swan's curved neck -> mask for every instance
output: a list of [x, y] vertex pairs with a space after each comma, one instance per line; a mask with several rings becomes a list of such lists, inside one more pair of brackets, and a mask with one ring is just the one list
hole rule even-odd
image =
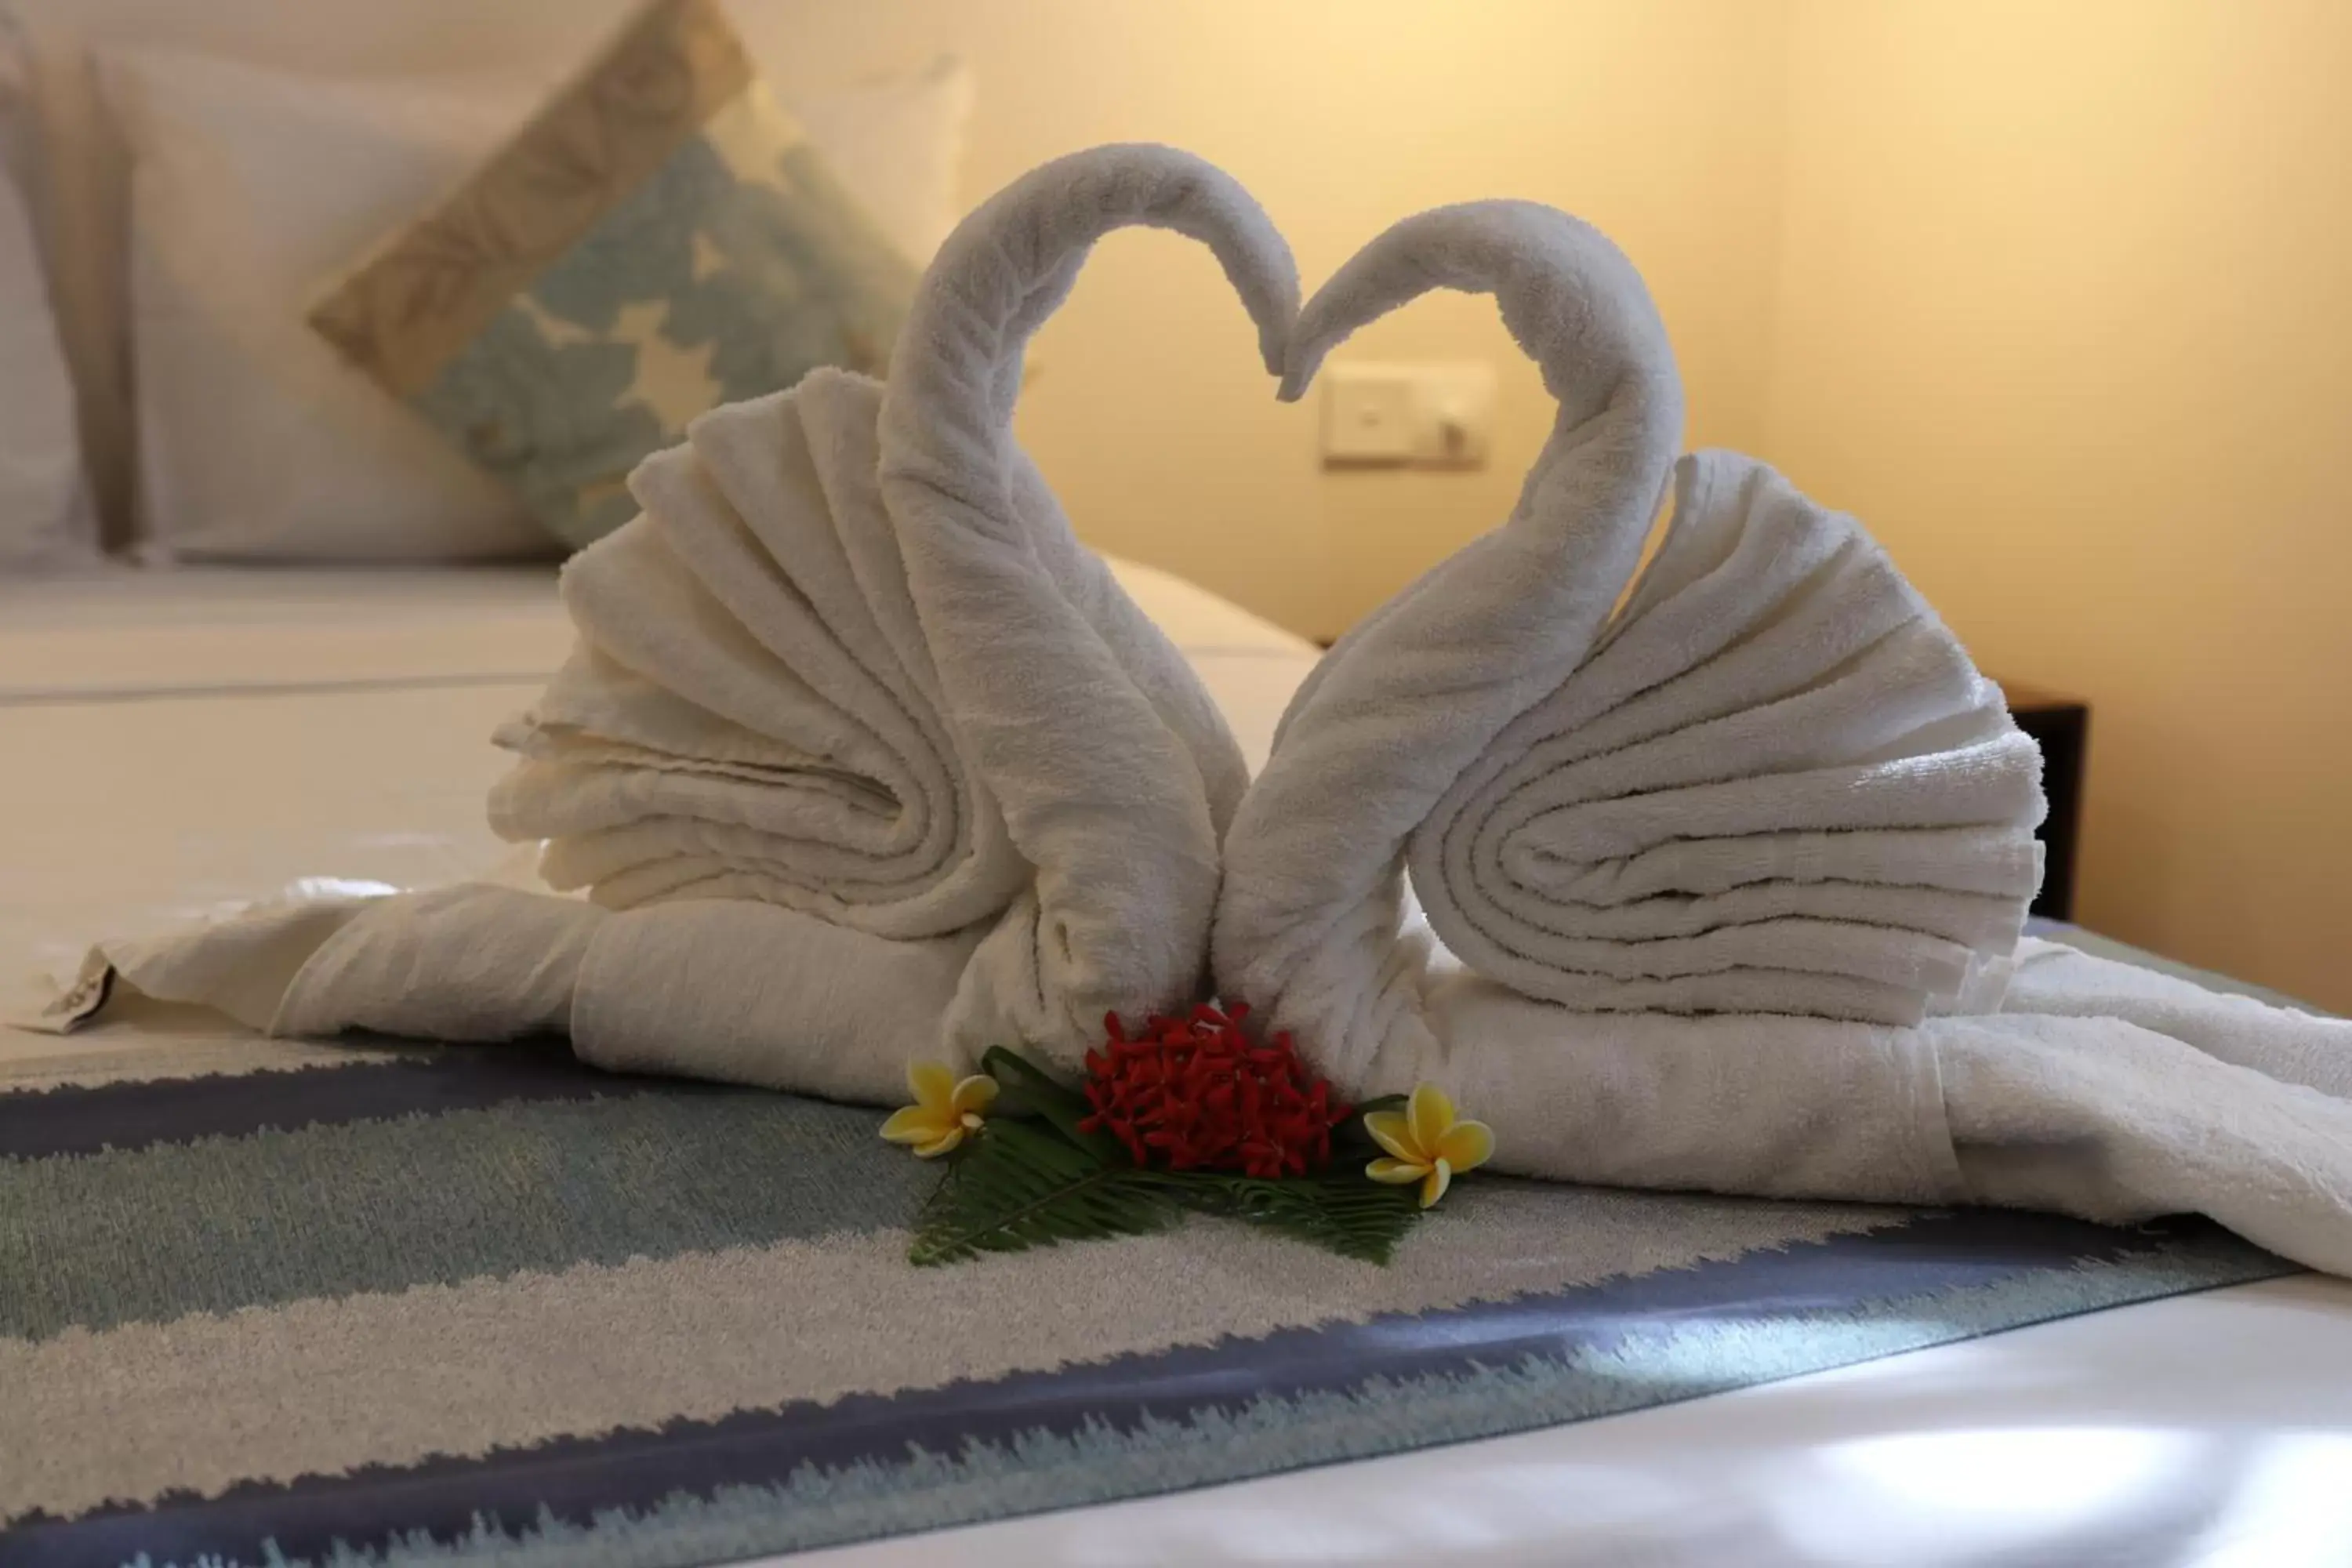
[[1300, 397], [1325, 355], [1357, 329], [1425, 292], [1440, 289], [1494, 294], [1511, 334], [1537, 364], [1559, 407], [1551, 435], [1531, 468], [1506, 531], [1524, 536], [1555, 572], [1574, 574], [1589, 588], [1606, 579], [1605, 603], [1612, 603], [1638, 563], [1640, 550], [1679, 448], [1684, 413], [1680, 382], [1662, 321], [1640, 277], [1628, 259], [1596, 229], [1558, 210], [1530, 203], [1489, 201], [1435, 209], [1400, 222], [1367, 246], [1325, 285], [1302, 310], [1284, 371], [1283, 397]]
[[881, 465], [884, 482], [921, 483], [961, 503], [969, 522], [1007, 531], [1015, 526], [1005, 493], [1011, 471], [1010, 427], [1026, 342], [1066, 296], [1091, 246], [1118, 228], [1140, 226], [1170, 228], [1204, 242], [1215, 254], [1257, 328], [1261, 353], [1270, 374], [1282, 371], [1298, 300], [1297, 272], [1287, 247], [1260, 207], [1235, 181], [1197, 157], [1165, 147], [1136, 143], [1098, 148], [1048, 163], [1013, 184], [966, 218], [947, 241], [919, 288], [891, 358], [882, 416]]

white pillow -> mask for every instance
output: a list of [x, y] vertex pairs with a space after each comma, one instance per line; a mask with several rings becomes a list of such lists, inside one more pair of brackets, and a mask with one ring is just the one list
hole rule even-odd
[[971, 73], [960, 59], [943, 56], [920, 70], [838, 91], [794, 97], [791, 108], [831, 167], [891, 239], [918, 265], [928, 262], [961, 216], [958, 178], [965, 130], [973, 101]]
[[95, 552], [94, 523], [77, 433], [72, 386], [56, 331], [37, 244], [14, 172], [0, 163], [0, 569], [31, 563], [49, 563]]
[[140, 54], [101, 60], [101, 86], [131, 149], [131, 323], [141, 500], [152, 540], [175, 557], [349, 562], [474, 560], [544, 552], [545, 539], [513, 497], [309, 331], [301, 310], [321, 279], [439, 195], [508, 128], [513, 95], [493, 86], [437, 83], [429, 87], [306, 79], [196, 57]]
[[[131, 153], [131, 298], [142, 509], [149, 538], [167, 553], [186, 558], [342, 561], [463, 560], [544, 552], [545, 536], [509, 493], [467, 464], [438, 434], [345, 363], [303, 323], [303, 306], [333, 275], [460, 181], [541, 103], [540, 87], [510, 79], [352, 79], [287, 73], [203, 56], [127, 50], [100, 57], [100, 88]], [[813, 140], [902, 247], [924, 260], [953, 221], [952, 179], [969, 87], [961, 69], [947, 64], [905, 80], [876, 84], [796, 103]]]

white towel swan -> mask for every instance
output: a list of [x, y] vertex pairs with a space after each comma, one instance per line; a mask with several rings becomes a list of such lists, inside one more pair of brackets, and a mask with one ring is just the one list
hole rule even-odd
[[[630, 479], [643, 515], [573, 560], [562, 580], [578, 649], [535, 708], [499, 737], [522, 759], [491, 795], [492, 823], [509, 839], [543, 841], [546, 879], [630, 917], [600, 935], [595, 970], [638, 972], [615, 933], [642, 934], [648, 954], [688, 945], [707, 979], [718, 954], [739, 948], [764, 993], [780, 973], [802, 982], [801, 1016], [840, 1015], [839, 1037], [871, 1044], [877, 1017], [907, 1038], [859, 1082], [892, 1082], [907, 1053], [1018, 1040], [1076, 1062], [1109, 1011], [1176, 1007], [1199, 989], [1224, 829], [1247, 782], [1244, 763], [1218, 710], [1181, 656], [1083, 545], [1010, 430], [1025, 341], [1064, 299], [1094, 241], [1129, 224], [1171, 227], [1211, 247], [1256, 324], [1268, 371], [1278, 370], [1298, 292], [1288, 248], [1245, 192], [1204, 163], [1165, 148], [1112, 146], [1049, 163], [1003, 192], [961, 226], [925, 278], [895, 351], [887, 386], [846, 372], [816, 372], [790, 392], [713, 411]], [[692, 1030], [678, 1029], [660, 1058], [618, 1050], [630, 1065], [701, 1070]], [[944, 1026], [904, 1027], [926, 1002]]]
[[[1433, 287], [1492, 292], [1561, 408], [1511, 518], [1410, 585], [1337, 644], [1298, 693], [1230, 832], [1213, 950], [1220, 989], [1287, 1029], [1350, 1094], [1387, 1093], [1432, 1079], [1495, 1126], [1505, 1169], [1610, 1184], [1884, 1201], [2007, 1203], [2118, 1221], [2197, 1209], [2301, 1261], [2352, 1270], [2352, 1026], [2172, 986], [2158, 999], [2122, 967], [2017, 939], [2038, 874], [2039, 756], [1960, 648], [1857, 524], [1809, 502], [1761, 463], [1727, 453], [1674, 461], [1682, 408], [1673, 357], [1639, 276], [1605, 238], [1565, 215], [1520, 203], [1481, 203], [1409, 218], [1367, 247], [1307, 304], [1294, 335], [1284, 393], [1297, 396], [1326, 351], [1364, 322]], [[1672, 471], [1677, 506], [1657, 554], [1614, 616]]]
[[2013, 948], [2037, 878], [2038, 754], [1953, 638], [1857, 525], [1806, 500], [1764, 466], [1729, 453], [1705, 453], [1680, 465], [1673, 522], [1634, 595], [1612, 620], [1674, 467], [1683, 410], [1674, 362], [1646, 291], [1628, 261], [1594, 230], [1550, 208], [1499, 201], [1438, 210], [1402, 222], [1360, 252], [1307, 306], [1295, 336], [1284, 391], [1297, 396], [1327, 351], [1364, 323], [1433, 287], [1492, 291], [1561, 408], [1510, 519], [1409, 586], [1335, 647], [1286, 713], [1273, 758], [1236, 819], [1216, 937], [1219, 978], [1349, 1067], [1361, 1064], [1412, 1004], [1412, 970], [1393, 961], [1402, 863], [1437, 934], [1467, 964], [1526, 994], [1590, 1011], [1785, 1013], [1905, 1024], [1957, 997], [1973, 963]]

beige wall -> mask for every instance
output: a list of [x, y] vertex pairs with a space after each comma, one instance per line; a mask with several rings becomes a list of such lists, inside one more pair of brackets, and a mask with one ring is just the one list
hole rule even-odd
[[[1617, 237], [1653, 280], [1683, 353], [1696, 439], [1752, 446], [1761, 426], [1788, 11], [1781, 0], [728, 0], [785, 90], [906, 68], [950, 50], [972, 62], [979, 88], [963, 186], [975, 201], [1045, 159], [1108, 140], [1169, 141], [1219, 161], [1255, 190], [1291, 237], [1310, 287], [1385, 225], [1430, 205], [1496, 195], [1543, 199], [1584, 214]], [[1324, 476], [1314, 455], [1314, 405], [1277, 406], [1242, 314], [1205, 251], [1164, 235], [1113, 238], [1041, 340], [1019, 431], [1096, 544], [1171, 567], [1307, 633], [1334, 634], [1426, 563], [1504, 517], [1549, 417], [1538, 385], [1483, 300], [1430, 300], [1367, 332], [1349, 353], [1490, 359], [1503, 371], [1495, 463], [1482, 474]], [[0, 0], [94, 37], [210, 48], [311, 69], [446, 69], [454, 64], [553, 62], [616, 24], [637, 0]]]
[[[1688, 385], [1695, 439], [1752, 447], [1759, 437], [1773, 261], [1785, 8], [1741, 0], [792, 0], [796, 46], [812, 76], [889, 68], [944, 47], [973, 61], [980, 88], [966, 185], [976, 198], [1046, 158], [1101, 141], [1155, 140], [1188, 147], [1233, 171], [1265, 205], [1294, 244], [1308, 289], [1388, 223], [1432, 205], [1497, 195], [1544, 200], [1576, 211], [1606, 229], [1644, 269], [1674, 329]], [[1315, 457], [1314, 405], [1276, 405], [1242, 313], [1205, 251], [1166, 235], [1126, 235], [1107, 241], [1065, 310], [1042, 333], [1018, 430], [1092, 543], [1177, 570], [1300, 631], [1335, 634], [1426, 564], [1504, 517], [1551, 416], [1539, 386], [1484, 300], [1430, 299], [1366, 332], [1343, 353], [1489, 359], [1503, 371], [1495, 463], [1479, 474], [1323, 474]]]
[[2098, 930], [2352, 1009], [2352, 6], [2336, 0], [1963, 0], [1904, 5], [1816, 0], [1793, 12], [1781, 268], [1761, 451], [1812, 494], [1864, 517], [1990, 670], [2080, 690], [2095, 707], [2081, 918]]

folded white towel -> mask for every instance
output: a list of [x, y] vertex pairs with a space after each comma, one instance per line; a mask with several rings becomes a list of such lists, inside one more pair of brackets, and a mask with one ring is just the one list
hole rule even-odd
[[1296, 395], [1328, 348], [1384, 311], [1435, 286], [1492, 292], [1562, 408], [1512, 517], [1396, 596], [1335, 647], [1287, 711], [1273, 757], [1235, 820], [1215, 935], [1219, 981], [1307, 1041], [1342, 1074], [1360, 1070], [1413, 1003], [1414, 968], [1396, 949], [1397, 868], [1405, 862], [1432, 926], [1462, 961], [1525, 994], [1587, 1011], [1787, 1014], [1906, 1024], [1955, 1001], [1979, 963], [2013, 947], [2038, 877], [2039, 754], [1957, 643], [1858, 525], [1808, 501], [1764, 466], [1732, 454], [1706, 453], [1681, 464], [1675, 514], [1654, 560], [1617, 615], [1672, 467], [1682, 408], [1672, 353], [1640, 278], [1604, 237], [1563, 214], [1522, 203], [1477, 203], [1409, 218], [1367, 247], [1307, 303], [1294, 340], [1285, 394]]
[[[1525, 993], [1582, 1009], [1804, 1014], [1906, 1024], [1958, 994], [1974, 960], [2013, 948], [2039, 877], [2039, 753], [1955, 641], [1858, 525], [1808, 502], [1766, 466], [1716, 451], [1678, 465], [1675, 518], [1632, 603], [1591, 657], [1548, 697], [1513, 721], [1441, 798], [1408, 843], [1410, 871], [1435, 930], [1466, 963]], [[1297, 732], [1288, 765], [1308, 765], [1307, 733]], [[1381, 667], [1386, 680], [1412, 680], [1409, 659]]]
[[1258, 324], [1268, 366], [1277, 365], [1297, 293], [1288, 250], [1247, 195], [1213, 168], [1162, 148], [1108, 148], [1051, 163], [1007, 190], [961, 226], [926, 277], [897, 348], [888, 387], [847, 373], [816, 372], [791, 392], [711, 412], [630, 479], [644, 514], [573, 561], [562, 581], [581, 644], [536, 709], [499, 735], [524, 759], [492, 794], [492, 823], [506, 837], [547, 840], [541, 868], [551, 883], [620, 910], [678, 898], [759, 900], [878, 938], [921, 941], [984, 925], [949, 1020], [954, 1040], [1022, 1039], [1076, 1059], [1110, 1007], [1173, 1006], [1196, 990], [1218, 874], [1218, 845], [1247, 776], [1225, 722], [1181, 655], [1076, 538], [1050, 491], [1009, 433], [1024, 342], [1066, 293], [1091, 243], [1128, 223], [1173, 227], [1212, 246]]
[[1962, 1202], [2051, 1210], [2116, 1224], [2200, 1212], [2291, 1259], [2352, 1276], [2352, 1022], [2267, 1006], [2042, 942], [2026, 942], [2001, 1007], [1899, 1028], [1796, 1017], [1570, 1014], [1516, 994], [1434, 951], [1412, 1025], [1394, 1031], [1360, 1089], [1377, 1094], [1432, 1079], [1496, 1128], [1499, 1154], [1530, 1173], [1604, 1184], [1872, 1201]]
[[595, 902], [619, 910], [673, 897], [743, 897], [776, 902], [886, 937], [923, 937], [957, 930], [1002, 911], [1032, 874], [1012, 846], [991, 795], [958, 755], [943, 713], [932, 647], [919, 623], [894, 536], [874, 486], [880, 389], [867, 378], [820, 370], [791, 392], [716, 410], [693, 424], [688, 444], [647, 459], [631, 478], [643, 515], [572, 559], [561, 586], [580, 637], [574, 653], [530, 712], [501, 728], [497, 740], [524, 759], [491, 791], [491, 825], [511, 841], [546, 840], [541, 872], [558, 889], [586, 889]]
[[[2303, 1264], [2352, 1277], [2352, 1022], [2287, 1011], [2029, 939], [2021, 951], [2007, 1008], [1899, 1028], [1797, 1017], [1576, 1014], [1519, 994], [1464, 967], [1412, 921], [1404, 944], [1426, 952], [1419, 1006], [1353, 1089], [1377, 1094], [1433, 1079], [1496, 1129], [1499, 1168], [1582, 1183], [1792, 1197], [2040, 1207], [2116, 1223], [2195, 1210]], [[583, 1059], [614, 1070], [679, 1073], [881, 1104], [900, 1100], [908, 1062], [944, 1054], [937, 1032], [973, 950], [973, 936], [897, 942], [747, 900], [682, 900], [615, 913], [579, 901], [476, 884], [432, 893], [266, 906], [204, 930], [153, 942], [110, 944], [95, 961], [118, 975], [115, 990], [212, 1007], [282, 1036], [329, 1036], [348, 1029], [485, 1042], [561, 1030]]]

